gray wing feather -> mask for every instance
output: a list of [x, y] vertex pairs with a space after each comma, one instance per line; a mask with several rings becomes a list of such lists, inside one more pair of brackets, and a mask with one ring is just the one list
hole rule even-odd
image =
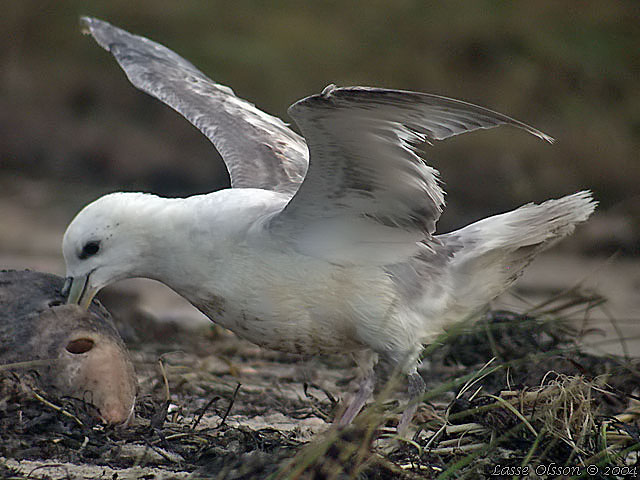
[[[439, 184], [438, 172], [423, 161], [420, 149], [424, 144], [479, 129], [486, 129], [505, 124], [516, 126], [551, 143], [553, 139], [528, 125], [496, 112], [464, 102], [439, 96], [406, 91], [361, 87], [338, 88], [330, 85], [320, 94], [304, 98], [290, 107], [289, 112], [302, 131], [310, 150], [310, 165], [303, 183], [284, 209], [270, 221], [270, 231], [295, 243], [295, 247], [307, 254], [318, 255], [336, 262], [390, 263], [400, 260], [425, 240], [429, 240], [444, 206], [444, 193]], [[374, 248], [384, 244], [386, 248]]]
[[180, 113], [206, 135], [219, 151], [229, 170], [232, 186], [238, 188], [262, 188], [291, 194], [296, 191], [306, 172], [308, 161], [308, 151], [304, 140], [279, 119], [264, 113], [248, 102], [237, 97], [229, 87], [215, 83], [189, 62], [167, 48], [144, 37], [133, 35], [106, 22], [94, 18], [82, 17], [81, 21], [84, 33], [90, 33], [101, 46], [112, 53], [134, 86], [160, 100]]

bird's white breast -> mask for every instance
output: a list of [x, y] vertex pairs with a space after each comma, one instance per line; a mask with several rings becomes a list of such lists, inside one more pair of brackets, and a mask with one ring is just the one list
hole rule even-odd
[[394, 295], [391, 281], [380, 268], [354, 268], [335, 266], [324, 261], [292, 253], [254, 249], [246, 246], [237, 246], [217, 272], [211, 274], [215, 277], [208, 280], [192, 302], [214, 321], [256, 344], [281, 351], [306, 354], [340, 352], [359, 349], [367, 345], [362, 330], [377, 320], [383, 322], [386, 317], [392, 314]]

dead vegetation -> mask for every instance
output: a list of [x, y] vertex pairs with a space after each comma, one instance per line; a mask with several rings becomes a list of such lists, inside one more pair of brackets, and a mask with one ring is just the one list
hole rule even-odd
[[[414, 422], [416, 428], [409, 440], [396, 437], [394, 426], [402, 406], [395, 386], [387, 387], [350, 428], [338, 431], [329, 424], [352, 376], [347, 358], [324, 358], [313, 369], [294, 356], [265, 351], [214, 328], [201, 332], [186, 331], [170, 325], [157, 325], [143, 314], [124, 319], [130, 327], [128, 342], [134, 357], [140, 385], [135, 424], [128, 429], [107, 428], [94, 422], [90, 403], [59, 397], [53, 392], [35, 390], [27, 379], [38, 371], [23, 369], [0, 372], [0, 473], [7, 478], [73, 478], [100, 474], [104, 478], [205, 478], [238, 479], [267, 478], [366, 479], [477, 478], [495, 474], [494, 478], [532, 477], [586, 476], [587, 465], [598, 466], [597, 474], [588, 478], [623, 478], [637, 470], [640, 441], [638, 392], [640, 385], [638, 361], [620, 357], [603, 357], [584, 352], [580, 342], [581, 332], [563, 320], [565, 314], [588, 310], [601, 300], [571, 292], [525, 315], [493, 311], [479, 320], [449, 331], [426, 349], [422, 372], [429, 386]], [[98, 468], [89, 473], [77, 470], [78, 466]]]

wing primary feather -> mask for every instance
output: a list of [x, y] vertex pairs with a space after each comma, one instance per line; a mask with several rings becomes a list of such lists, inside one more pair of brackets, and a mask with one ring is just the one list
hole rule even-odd
[[308, 161], [308, 153], [305, 141], [281, 120], [257, 109], [254, 105], [235, 96], [231, 88], [214, 82], [192, 64], [168, 48], [144, 37], [134, 35], [96, 18], [81, 17], [81, 31], [94, 37], [97, 43], [113, 55], [133, 85], [168, 105], [181, 114], [210, 139], [222, 157], [230, 173], [232, 186], [238, 188], [261, 188], [291, 194], [296, 191], [306, 172]]

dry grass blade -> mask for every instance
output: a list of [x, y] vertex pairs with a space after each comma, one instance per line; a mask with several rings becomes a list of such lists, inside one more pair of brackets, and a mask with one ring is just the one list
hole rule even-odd
[[38, 360], [32, 360], [20, 362], [16, 362], [5, 364], [0, 364], [0, 372], [21, 369], [34, 369], [34, 368], [51, 366], [57, 359], [40, 359]]
[[34, 389], [32, 389], [31, 392], [34, 398], [48, 407], [65, 416], [71, 419], [80, 426], [83, 428], [84, 424], [79, 418], [58, 405], [56, 405], [48, 400]]

